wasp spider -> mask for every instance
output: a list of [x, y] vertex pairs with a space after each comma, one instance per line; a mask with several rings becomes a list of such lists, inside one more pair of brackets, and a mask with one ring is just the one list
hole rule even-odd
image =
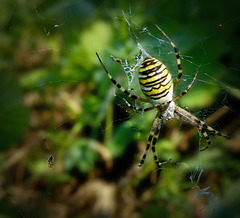
[[[124, 88], [118, 83], [113, 78], [108, 71], [97, 53], [96, 54], [102, 66], [106, 72], [113, 84], [117, 87], [130, 98], [141, 102], [150, 103], [153, 105], [151, 107], [145, 108], [136, 107], [131, 105], [125, 100], [126, 104], [131, 108], [135, 110], [144, 112], [149, 111], [153, 109], [157, 109], [157, 114], [154, 120], [147, 143], [145, 151], [139, 163], [139, 167], [143, 165], [149, 149], [151, 146], [155, 162], [159, 166], [166, 163], [170, 161], [159, 162], [155, 149], [155, 146], [159, 135], [161, 123], [163, 118], [170, 120], [174, 118], [174, 114], [176, 114], [183, 119], [187, 121], [198, 128], [199, 131], [201, 131], [207, 142], [207, 146], [199, 151], [206, 150], [210, 146], [211, 142], [206, 130], [220, 136], [228, 137], [223, 135], [218, 131], [209, 126], [204, 122], [200, 120], [196, 117], [184, 109], [178, 106], [173, 103], [187, 93], [193, 84], [197, 77], [198, 71], [196, 71], [195, 75], [192, 81], [185, 90], [175, 97], [173, 97], [173, 93], [176, 89], [179, 83], [182, 76], [182, 72], [181, 61], [179, 56], [179, 52], [175, 45], [165, 33], [156, 25], [158, 29], [167, 39], [170, 43], [174, 49], [177, 61], [178, 71], [178, 75], [174, 84], [170, 73], [164, 64], [155, 58], [151, 57], [146, 57], [142, 62], [139, 71], [139, 83], [142, 91], [146, 98], [142, 98], [132, 94]], [[116, 59], [114, 60], [122, 64], [120, 59]]]

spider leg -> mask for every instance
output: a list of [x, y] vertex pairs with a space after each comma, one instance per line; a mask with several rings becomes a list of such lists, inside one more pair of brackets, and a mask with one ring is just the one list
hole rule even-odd
[[160, 164], [155, 150], [155, 146], [160, 132], [161, 123], [162, 119], [162, 114], [159, 118], [159, 121], [156, 129], [155, 130], [154, 134], [153, 135], [152, 145], [152, 149], [154, 160], [158, 167]]
[[201, 151], [205, 150], [210, 146], [211, 142], [209, 137], [206, 131], [204, 130], [206, 130], [215, 134], [216, 135], [221, 136], [227, 138], [229, 138], [229, 136], [224, 135], [220, 132], [209, 126], [204, 122], [199, 119], [187, 111], [180, 107], [176, 105], [175, 107], [175, 111], [174, 112], [187, 121], [193, 125], [198, 127], [198, 128], [203, 134], [203, 135], [207, 141], [208, 144], [207, 147], [200, 150]]
[[204, 150], [208, 149], [211, 143], [211, 141], [207, 133], [203, 128], [203, 126], [199, 126], [198, 128], [200, 132], [201, 131], [203, 135], [206, 140], [208, 145], [205, 147], [201, 149], [200, 150], [200, 151], [204, 151]]
[[208, 149], [211, 143], [211, 141], [207, 133], [204, 129], [208, 130], [210, 132], [214, 133], [216, 135], [221, 136], [226, 138], [230, 138], [229, 136], [225, 135], [224, 135], [220, 132], [209, 126], [204, 122], [196, 118], [196, 122], [201, 123], [201, 126], [199, 126], [199, 130], [203, 133], [203, 135], [206, 140], [208, 144], [207, 146], [201, 149], [200, 150], [200, 151], [204, 151], [204, 150]]
[[210, 126], [209, 126], [204, 122], [195, 117], [195, 121], [203, 126], [203, 128], [204, 128], [210, 132], [214, 133], [216, 135], [221, 136], [226, 138], [230, 138], [230, 136], [224, 135], [220, 132], [216, 130]]
[[144, 108], [136, 107], [132, 105], [127, 101], [123, 98], [123, 99], [128, 106], [129, 107], [132, 109], [137, 110], [135, 111], [139, 111], [146, 112], [154, 109], [157, 107], [151, 106], [153, 107]]
[[153, 133], [151, 132], [148, 139], [146, 148], [144, 153], [138, 165], [138, 167], [141, 167], [144, 163], [146, 157], [151, 144], [152, 139], [153, 135]]
[[179, 52], [177, 48], [170, 38], [167, 35], [161, 28], [156, 25], [155, 25], [160, 32], [161, 30], [161, 32], [168, 40], [174, 49], [175, 54], [176, 54], [178, 69], [178, 75], [176, 80], [174, 84], [174, 91], [175, 91], [179, 83], [182, 76], [182, 70], [181, 61], [179, 56]]
[[155, 146], [159, 136], [161, 124], [162, 119], [162, 115], [158, 118], [160, 119], [158, 123], [157, 127], [154, 133], [152, 143], [152, 150], [154, 158], [154, 160], [157, 166], [160, 166], [169, 162], [170, 161], [172, 160], [170, 159], [168, 160], [163, 162], [159, 162], [155, 148]]
[[198, 70], [197, 70], [194, 77], [192, 81], [184, 91], [175, 97], [170, 101], [169, 100], [169, 104], [171, 101], [176, 101], [177, 100], [186, 94], [192, 86], [196, 79], [198, 74]]
[[138, 165], [140, 168], [143, 165], [149, 149], [151, 145], [152, 140], [155, 133], [155, 131], [157, 127], [160, 128], [161, 121], [162, 119], [162, 114], [161, 116], [159, 111], [156, 116], [151, 129], [150, 134], [148, 138], [147, 145], [144, 153]]
[[203, 135], [207, 141], [208, 145], [201, 149], [199, 150], [202, 151], [203, 151], [209, 148], [211, 143], [211, 141], [208, 135], [205, 131], [202, 131]]
[[150, 132], [149, 138], [148, 139], [146, 148], [141, 160], [140, 159], [140, 163], [138, 165], [140, 168], [143, 165], [149, 149], [152, 142], [152, 150], [154, 158], [154, 160], [158, 167], [159, 166], [168, 163], [171, 159], [168, 160], [163, 162], [159, 162], [156, 152], [155, 147], [160, 131], [161, 123], [163, 117], [161, 112], [159, 110], [158, 112], [152, 126], [152, 128]]
[[[143, 102], [150, 102], [146, 99], [142, 98], [135, 95], [133, 95], [124, 88], [118, 83], [116, 81], [111, 75], [108, 71], [103, 63], [100, 58], [98, 54], [99, 53], [96, 53], [97, 57], [98, 57], [99, 61], [107, 74], [109, 78], [116, 87], [118, 88], [130, 98]], [[113, 59], [117, 62], [121, 63], [122, 62], [118, 59]]]

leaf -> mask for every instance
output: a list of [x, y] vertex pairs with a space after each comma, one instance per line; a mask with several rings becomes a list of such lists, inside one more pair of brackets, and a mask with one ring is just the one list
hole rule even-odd
[[97, 152], [93, 149], [95, 141], [93, 140], [86, 139], [82, 139], [74, 142], [74, 143], [69, 150], [66, 156], [64, 164], [67, 170], [72, 170], [70, 169], [77, 168], [79, 171], [87, 173], [94, 165], [94, 163], [97, 157]]
[[136, 131], [132, 122], [125, 122], [119, 126], [112, 138], [107, 144], [107, 147], [113, 157], [118, 157], [122, 155], [126, 149], [129, 144], [135, 140], [136, 140]]

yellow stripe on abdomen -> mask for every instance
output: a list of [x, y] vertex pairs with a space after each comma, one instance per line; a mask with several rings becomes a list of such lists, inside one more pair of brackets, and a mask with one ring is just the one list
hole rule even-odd
[[152, 87], [151, 88], [148, 92], [146, 88], [145, 90], [143, 86], [142, 92], [149, 97], [153, 96], [157, 96], [160, 97], [165, 94], [165, 92], [169, 90], [172, 84], [172, 80], [170, 80], [166, 86], [161, 86], [160, 84]]
[[158, 106], [159, 104], [163, 104], [166, 103], [172, 99], [173, 91], [173, 82], [170, 74], [165, 65], [164, 66], [161, 62], [154, 58], [145, 58], [141, 65], [139, 72], [139, 81], [141, 88], [142, 91], [151, 102], [153, 105]]

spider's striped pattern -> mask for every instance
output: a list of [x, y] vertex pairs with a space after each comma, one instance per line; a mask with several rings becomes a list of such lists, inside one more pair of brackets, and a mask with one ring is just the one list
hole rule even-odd
[[[208, 125], [190, 113], [179, 106], [175, 105], [175, 101], [187, 93], [193, 84], [197, 77], [198, 71], [196, 71], [195, 75], [192, 81], [185, 90], [175, 97], [173, 97], [173, 93], [176, 89], [182, 76], [182, 71], [181, 62], [178, 50], [175, 45], [165, 33], [156, 25], [156, 26], [168, 40], [174, 49], [176, 56], [178, 68], [178, 75], [176, 80], [174, 84], [170, 73], [164, 64], [155, 58], [151, 57], [146, 57], [142, 62], [139, 71], [139, 83], [142, 91], [146, 98], [142, 98], [132, 94], [120, 85], [110, 74], [101, 60], [98, 54], [96, 54], [102, 66], [106, 72], [112, 83], [128, 96], [128, 97], [141, 102], [150, 102], [153, 106], [146, 108], [141, 108], [133, 106], [125, 100], [126, 104], [131, 108], [140, 111], [144, 112], [149, 111], [153, 109], [157, 109], [157, 114], [153, 122], [149, 137], [148, 137], [146, 149], [138, 166], [142, 166], [143, 165], [149, 149], [151, 146], [155, 162], [159, 166], [166, 163], [170, 161], [159, 162], [155, 149], [155, 146], [159, 135], [161, 123], [163, 118], [170, 120], [174, 118], [174, 114], [176, 114], [183, 119], [187, 121], [198, 128], [199, 131], [201, 131], [206, 140], [208, 145], [199, 151], [207, 149], [211, 143], [210, 139], [206, 131], [212, 132], [217, 135], [227, 137], [218, 131]], [[120, 59], [116, 59], [116, 61], [122, 64]]]

